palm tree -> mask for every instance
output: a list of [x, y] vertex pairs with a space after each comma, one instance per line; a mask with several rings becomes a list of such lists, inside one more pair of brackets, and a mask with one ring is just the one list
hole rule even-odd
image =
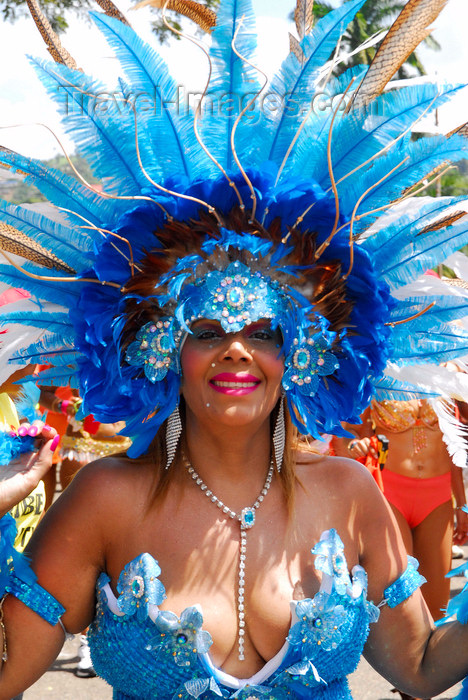
[[[348, 27], [342, 39], [342, 45], [345, 50], [351, 51], [356, 49], [372, 36], [390, 27], [393, 22], [406, 3], [393, 0], [368, 0], [356, 15]], [[415, 74], [423, 75], [427, 72], [414, 51], [397, 73], [398, 78], [403, 79]], [[370, 47], [357, 53], [345, 64], [340, 64], [337, 70], [338, 74], [353, 65], [369, 65], [372, 61], [376, 51], [376, 47]], [[324, 16], [335, 7], [329, 3], [315, 0], [313, 7], [313, 13], [316, 21]], [[424, 42], [434, 50], [440, 49], [440, 44], [430, 35]]]

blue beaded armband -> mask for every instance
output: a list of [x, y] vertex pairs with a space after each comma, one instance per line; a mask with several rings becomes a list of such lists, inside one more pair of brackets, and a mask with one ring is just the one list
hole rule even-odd
[[398, 579], [384, 590], [384, 602], [391, 608], [395, 607], [406, 599], [427, 580], [418, 572], [419, 563], [414, 557], [408, 556], [408, 564], [406, 569]]
[[10, 514], [7, 514], [0, 519], [0, 597], [7, 593], [12, 594], [51, 625], [56, 625], [66, 610], [59, 602], [37, 583], [37, 578], [29, 565], [27, 558], [12, 547], [16, 536], [16, 523]]

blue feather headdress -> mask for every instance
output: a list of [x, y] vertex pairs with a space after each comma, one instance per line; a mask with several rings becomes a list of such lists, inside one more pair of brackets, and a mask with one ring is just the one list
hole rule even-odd
[[[64, 126], [103, 184], [103, 192], [8, 150], [0, 151], [0, 164], [22, 173], [65, 213], [61, 224], [2, 202], [0, 216], [11, 236], [0, 246], [28, 258], [21, 271], [11, 264], [0, 265], [2, 282], [27, 289], [40, 304], [31, 312], [4, 314], [1, 323], [45, 328], [43, 337], [14, 354], [13, 361], [48, 363], [47, 383], [79, 386], [84, 411], [105, 422], [125, 421], [134, 456], [143, 453], [180, 398], [179, 343], [195, 319], [207, 316], [219, 320], [226, 332], [236, 332], [256, 319], [267, 318], [282, 331], [284, 366], [283, 387], [294, 423], [304, 433], [340, 432], [340, 421], [356, 422], [372, 396], [403, 398], [419, 393], [418, 387], [396, 378], [389, 368], [423, 362], [437, 364], [451, 356], [467, 354], [468, 333], [451, 324], [464, 313], [459, 298], [406, 295], [400, 291], [425, 271], [468, 243], [468, 219], [461, 199], [411, 199], [412, 207], [386, 215], [389, 205], [418, 190], [422, 180], [448, 163], [466, 157], [468, 142], [462, 134], [411, 141], [411, 124], [452, 96], [459, 87], [423, 85], [368, 97], [364, 67], [324, 83], [324, 66], [345, 28], [365, 0], [351, 0], [329, 14], [304, 35], [265, 90], [278, 97], [275, 113], [264, 112], [257, 72], [254, 68], [255, 24], [249, 0], [222, 0], [209, 51], [212, 70], [205, 96], [212, 108], [202, 113], [181, 112], [175, 100], [176, 86], [163, 59], [125, 23], [100, 14], [91, 15], [121, 61], [120, 100], [91, 78], [69, 66], [33, 61], [42, 82], [64, 113]], [[138, 108], [137, 95], [153, 95], [160, 108], [152, 110]], [[313, 110], [315, 96], [325, 96], [329, 108]], [[53, 250], [60, 263], [43, 264], [48, 251]], [[101, 103], [105, 93], [114, 96], [104, 110]], [[229, 95], [229, 109], [218, 108]], [[13, 248], [12, 231], [20, 232]]]

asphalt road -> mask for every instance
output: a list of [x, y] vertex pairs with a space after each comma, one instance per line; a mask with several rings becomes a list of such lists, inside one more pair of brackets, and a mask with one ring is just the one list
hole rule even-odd
[[[72, 640], [66, 642], [59, 657], [47, 673], [24, 693], [24, 700], [112, 700], [112, 690], [101, 678], [85, 679], [78, 678], [73, 674], [78, 660], [77, 653], [79, 642], [78, 636]], [[350, 682], [353, 698], [357, 700], [397, 700], [396, 694], [392, 693], [390, 684], [371, 668], [363, 659], [357, 670], [350, 678]], [[437, 700], [446, 700], [455, 698], [460, 689], [459, 685], [437, 697]], [[451, 585], [453, 594], [458, 592], [466, 580], [461, 578], [454, 578]], [[463, 547], [466, 560], [468, 557], [468, 547]], [[461, 561], [454, 561], [454, 566], [460, 565]]]

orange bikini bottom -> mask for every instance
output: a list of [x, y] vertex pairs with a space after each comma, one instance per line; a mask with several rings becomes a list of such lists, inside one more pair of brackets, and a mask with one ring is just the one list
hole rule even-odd
[[429, 478], [415, 478], [397, 474], [385, 468], [381, 472], [384, 488], [384, 494], [388, 501], [403, 515], [411, 529], [418, 525], [434, 510], [440, 505], [451, 500], [451, 472]]

